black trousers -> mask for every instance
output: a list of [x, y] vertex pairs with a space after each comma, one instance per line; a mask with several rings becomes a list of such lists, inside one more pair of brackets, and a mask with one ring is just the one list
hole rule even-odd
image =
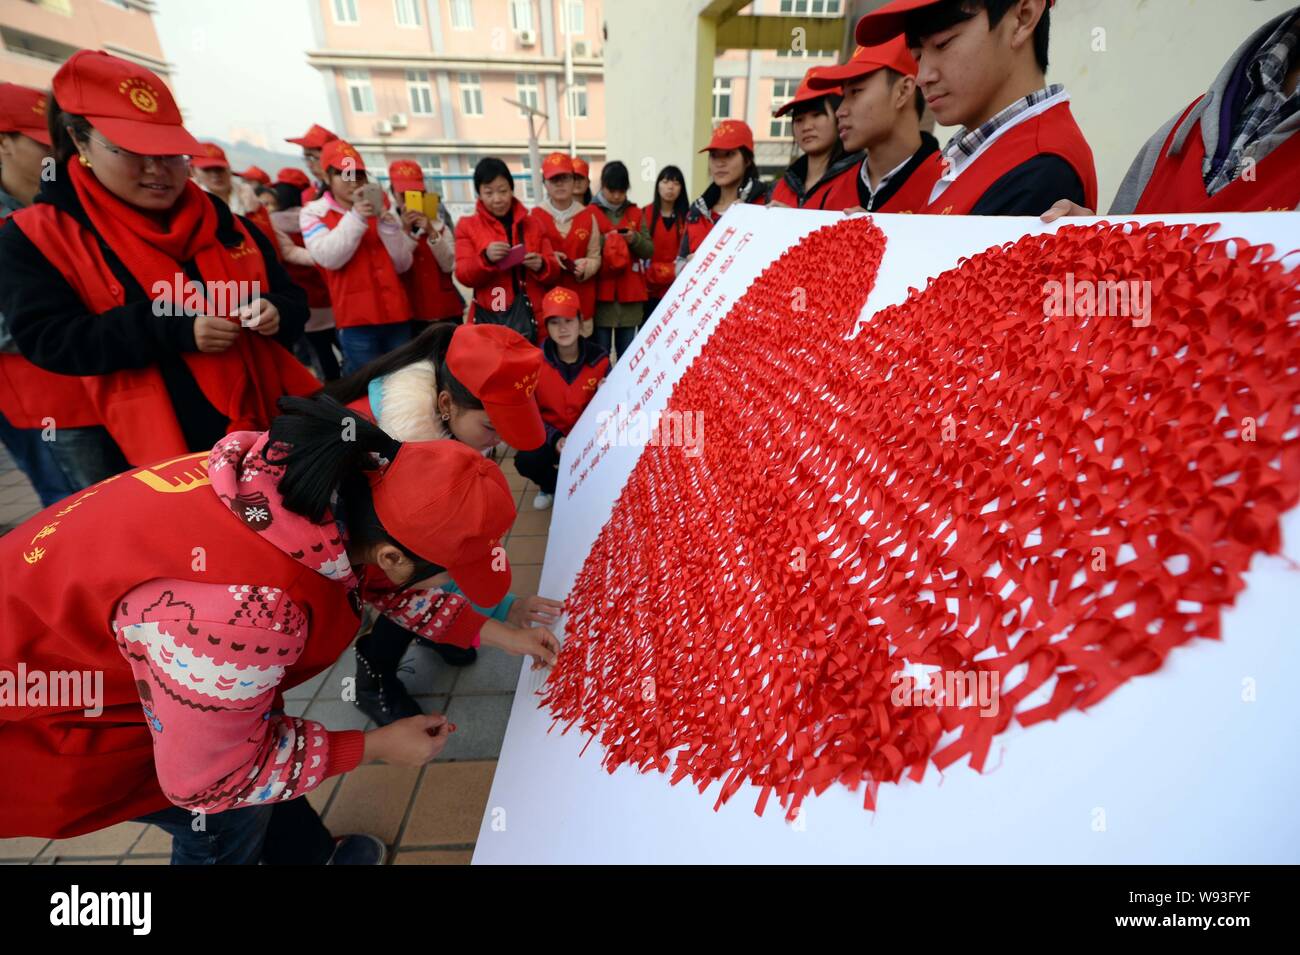
[[554, 494], [557, 486], [560, 455], [548, 441], [533, 451], [516, 451], [515, 466], [520, 474], [538, 485], [545, 494]]

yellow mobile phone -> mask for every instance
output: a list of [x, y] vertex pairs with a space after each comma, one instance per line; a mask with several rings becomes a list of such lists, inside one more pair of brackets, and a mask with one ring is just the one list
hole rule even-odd
[[406, 190], [404, 193], [404, 204], [407, 209], [412, 209], [416, 211], [423, 211], [424, 201], [424, 193], [417, 190]]
[[424, 211], [427, 217], [431, 220], [435, 220], [439, 217], [440, 201], [440, 194], [433, 192], [424, 193]]

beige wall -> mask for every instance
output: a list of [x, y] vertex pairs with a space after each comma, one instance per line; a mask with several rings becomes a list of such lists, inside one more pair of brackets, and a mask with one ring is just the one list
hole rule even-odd
[[[30, 0], [0, 0], [0, 27], [48, 39], [79, 49], [106, 49], [117, 55], [135, 59], [167, 78], [167, 70], [161, 46], [148, 8], [141, 4], [126, 4], [125, 8], [102, 0], [45, 0], [35, 3]], [[0, 76], [3, 80], [41, 88], [47, 87], [60, 64], [6, 49], [0, 38]]]

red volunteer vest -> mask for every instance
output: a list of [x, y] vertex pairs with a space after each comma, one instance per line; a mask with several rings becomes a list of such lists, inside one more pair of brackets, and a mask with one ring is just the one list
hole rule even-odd
[[930, 214], [969, 214], [988, 189], [1004, 175], [1035, 156], [1046, 153], [1061, 157], [1071, 166], [1083, 184], [1088, 207], [1095, 209], [1097, 200], [1097, 182], [1092, 152], [1070, 111], [1068, 103], [1062, 103], [1016, 125], [1004, 133], [945, 189], [935, 202], [920, 211]]
[[[391, 324], [408, 321], [412, 318], [411, 306], [401, 279], [378, 233], [378, 219], [368, 221], [367, 231], [350, 260], [340, 269], [322, 269], [334, 311], [336, 328]], [[321, 218], [331, 230], [336, 227], [345, 213], [330, 208]]]
[[[646, 283], [640, 263], [633, 252], [629, 265], [614, 276], [609, 274], [603, 265], [595, 278], [597, 300], [601, 302], [645, 302], [648, 296]], [[603, 235], [622, 227], [636, 232], [641, 226], [641, 208], [629, 206], [621, 222], [616, 226], [600, 208], [593, 205], [589, 207], [597, 226]]]
[[417, 243], [411, 268], [400, 275], [414, 318], [419, 320], [432, 321], [461, 318], [463, 311], [463, 304], [451, 278], [439, 265], [426, 237], [421, 237]]
[[[929, 196], [942, 171], [942, 165], [939, 152], [931, 154], [918, 166], [911, 173], [903, 183], [884, 204], [870, 211], [897, 214], [922, 212], [929, 203]], [[861, 165], [834, 180], [823, 209], [840, 211], [859, 206], [861, 202], [858, 192], [858, 181], [861, 174]]]
[[[101, 671], [103, 714], [87, 718], [81, 709], [0, 707], [0, 751], [4, 753], [5, 783], [0, 789], [0, 836], [66, 837], [91, 831], [170, 806], [157, 783], [151, 741], [132, 672], [119, 650], [109, 624], [117, 601], [136, 585], [161, 576], [208, 583], [253, 584], [280, 588], [308, 614], [312, 631], [301, 658], [287, 670], [281, 690], [296, 686], [331, 666], [355, 636], [359, 620], [345, 587], [302, 565], [246, 527], [213, 492], [207, 477], [207, 452], [199, 452], [115, 476], [44, 510], [0, 539], [0, 669], [16, 672], [19, 661], [30, 671]], [[203, 570], [195, 570], [197, 547], [203, 547]]]
[[[679, 253], [684, 226], [684, 215], [677, 218], [671, 228], [666, 227], [661, 216], [654, 216], [651, 237], [654, 244], [654, 250], [645, 275], [648, 296], [655, 299], [664, 297], [675, 278], [675, 261]], [[643, 220], [651, 220], [652, 206], [648, 205], [642, 209]]]
[[[857, 197], [855, 184], [858, 167], [843, 170], [829, 180], [823, 178], [806, 194], [801, 202], [783, 176], [774, 186], [769, 197], [769, 202], [779, 202], [792, 207], [823, 210], [839, 211], [859, 204]], [[839, 204], [851, 196], [852, 200], [843, 205]]]
[[1167, 137], [1156, 165], [1134, 210], [1134, 214], [1160, 214], [1214, 212], [1291, 211], [1300, 206], [1300, 176], [1295, 173], [1300, 167], [1300, 135], [1293, 135], [1254, 165], [1251, 181], [1238, 177], [1211, 196], [1207, 195], [1202, 169], [1206, 153], [1198, 117], [1185, 138], [1181, 152], [1172, 152], [1172, 144], [1181, 126], [1203, 97], [1193, 102], [1184, 112]]
[[[92, 376], [55, 376], [81, 382], [82, 394], [95, 423], [102, 423], [133, 466], [189, 452], [162, 376], [156, 366]], [[45, 203], [27, 208], [13, 221], [56, 268], [90, 311], [99, 314], [125, 303], [125, 291], [103, 256], [96, 237], [63, 212]], [[269, 401], [282, 395], [309, 395], [320, 389], [320, 382], [283, 347], [256, 334], [243, 337], [239, 345], [219, 354], [201, 355], [201, 360], [219, 363], [229, 370], [233, 387], [250, 379], [256, 390]], [[251, 236], [237, 217], [233, 222], [243, 236], [247, 254], [259, 254]]]
[[[570, 262], [586, 256], [591, 235], [596, 226], [594, 214], [590, 208], [584, 209], [575, 215], [567, 235], [561, 235], [552, 215], [540, 207], [535, 207], [530, 214], [537, 219], [554, 250], [562, 252]], [[588, 281], [580, 282], [568, 271], [562, 271], [556, 285], [573, 291], [578, 297], [583, 320], [591, 320], [594, 314], [597, 297], [597, 283], [599, 274]]]
[[[92, 426], [100, 422], [89, 404], [85, 389], [79, 377], [61, 375], [43, 369], [16, 353], [0, 352], [0, 412], [14, 428], [35, 429], [45, 427], [45, 419], [52, 419], [56, 428]], [[0, 214], [0, 227], [6, 222], [8, 217]]]
[[[284, 267], [292, 280], [306, 291], [310, 308], [327, 308], [331, 305], [328, 287], [321, 268], [314, 266], [306, 266], [285, 262]], [[289, 237], [299, 248], [306, 248], [300, 231], [289, 233]]]
[[593, 366], [584, 366], [572, 383], [566, 383], [559, 370], [548, 362], [542, 364], [535, 393], [536, 400], [543, 419], [565, 435], [570, 432], [595, 394], [597, 385], [610, 371], [609, 359], [605, 355]]

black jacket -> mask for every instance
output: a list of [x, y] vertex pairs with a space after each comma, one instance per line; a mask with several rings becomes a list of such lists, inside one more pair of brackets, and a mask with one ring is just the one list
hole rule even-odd
[[[150, 299], [116, 254], [99, 237], [99, 247], [108, 266], [124, 289], [124, 304], [101, 314], [92, 314], [60, 272], [16, 225], [8, 222], [0, 231], [0, 306], [20, 352], [33, 363], [52, 372], [71, 375], [94, 375], [157, 365], [170, 395], [187, 446], [194, 451], [210, 448], [225, 432], [229, 420], [208, 402], [181, 356], [184, 352], [197, 352], [192, 322], [184, 317], [156, 316]], [[306, 293], [288, 277], [269, 241], [253, 223], [242, 219], [265, 261], [269, 287], [262, 296], [279, 310], [281, 324], [274, 338], [287, 348], [300, 336], [309, 315]], [[54, 179], [45, 182], [35, 202], [52, 204], [87, 228], [92, 229], [65, 168], [59, 168]], [[242, 240], [229, 207], [217, 196], [209, 196], [218, 214], [218, 236], [226, 247], [236, 247]], [[200, 283], [204, 281], [193, 261], [181, 263], [186, 276]]]

